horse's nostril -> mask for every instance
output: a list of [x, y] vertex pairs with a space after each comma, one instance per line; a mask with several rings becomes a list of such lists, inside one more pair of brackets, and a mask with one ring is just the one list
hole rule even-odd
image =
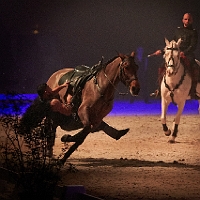
[[137, 96], [138, 95], [140, 91], [140, 88], [137, 88], [136, 91]]
[[138, 95], [140, 91], [140, 88], [136, 87], [132, 87], [131, 92], [131, 94], [136, 95]]

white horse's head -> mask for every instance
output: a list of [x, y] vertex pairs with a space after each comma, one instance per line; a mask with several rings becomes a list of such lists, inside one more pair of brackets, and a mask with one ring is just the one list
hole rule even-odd
[[165, 52], [164, 56], [163, 56], [165, 60], [166, 72], [167, 75], [170, 76], [177, 73], [180, 63], [180, 52], [179, 48], [181, 41], [181, 37], [177, 42], [173, 40], [170, 43], [165, 37], [165, 40], [166, 46], [164, 50], [165, 50]]

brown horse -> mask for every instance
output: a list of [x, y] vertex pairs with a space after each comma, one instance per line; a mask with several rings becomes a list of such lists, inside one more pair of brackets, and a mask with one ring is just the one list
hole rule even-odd
[[[112, 110], [114, 98], [115, 91], [117, 90], [117, 85], [120, 81], [128, 87], [131, 95], [138, 95], [140, 88], [137, 76], [137, 72], [138, 68], [134, 60], [134, 51], [130, 55], [126, 55], [120, 54], [104, 64], [100, 64], [96, 73], [92, 74], [89, 80], [86, 81], [80, 92], [80, 97], [81, 101], [77, 111], [78, 115], [83, 126], [83, 128], [79, 134], [79, 138], [69, 149], [65, 154], [61, 161], [63, 164], [69, 156], [76, 150], [79, 145], [83, 143], [88, 134], [94, 131], [99, 127], [102, 122], [102, 119]], [[66, 68], [58, 71], [53, 74], [46, 83], [52, 88], [54, 88], [60, 84], [60, 80], [65, 74], [74, 70], [73, 68]], [[61, 90], [59, 94], [61, 100], [65, 103], [66, 90]], [[67, 92], [74, 95], [73, 90], [69, 87]], [[65, 80], [71, 81], [70, 78], [66, 78]]]

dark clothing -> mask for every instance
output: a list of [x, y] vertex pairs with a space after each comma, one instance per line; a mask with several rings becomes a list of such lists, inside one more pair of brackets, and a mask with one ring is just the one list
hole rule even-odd
[[185, 56], [187, 56], [190, 61], [194, 61], [195, 58], [194, 53], [194, 52], [196, 49], [198, 41], [198, 36], [197, 31], [190, 26], [191, 27], [177, 27], [176, 31], [175, 32], [174, 40], [177, 41], [180, 37], [182, 40], [179, 47], [180, 49], [180, 51], [184, 52]]
[[195, 56], [194, 52], [196, 49], [198, 41], [198, 35], [196, 30], [191, 26], [187, 27], [178, 27], [175, 32], [174, 40], [177, 41], [180, 37], [182, 40], [179, 47], [181, 52], [184, 52], [185, 58], [182, 58], [183, 63], [187, 66], [191, 75], [192, 81], [192, 85], [190, 90], [190, 94], [191, 98], [196, 99], [196, 88], [199, 78], [199, 67], [196, 63], [195, 60]]

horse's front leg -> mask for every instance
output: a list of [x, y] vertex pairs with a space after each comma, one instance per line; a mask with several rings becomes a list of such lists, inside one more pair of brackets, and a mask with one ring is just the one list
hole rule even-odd
[[82, 144], [87, 136], [91, 131], [91, 128], [90, 127], [86, 127], [81, 131], [79, 132], [79, 136], [78, 140], [74, 143], [64, 155], [65, 156], [61, 159], [61, 163], [64, 164], [66, 161], [75, 150]]
[[166, 116], [167, 110], [169, 103], [170, 102], [167, 102], [162, 96], [161, 105], [162, 110], [161, 115], [161, 121], [163, 129], [164, 132], [166, 136], [170, 136], [171, 134], [171, 130], [167, 127], [166, 120]]
[[180, 122], [181, 115], [183, 111], [185, 104], [185, 102], [182, 103], [178, 105], [178, 109], [177, 113], [173, 122], [173, 131], [171, 139], [168, 141], [171, 143], [175, 143], [175, 139], [177, 136], [178, 130], [178, 126]]
[[90, 107], [86, 105], [83, 105], [83, 104], [79, 107], [78, 112], [78, 114], [81, 121], [83, 125], [83, 127], [87, 127], [91, 126], [90, 117], [89, 118], [90, 114], [89, 116], [90, 111]]
[[[78, 133], [78, 139], [76, 141], [69, 149], [64, 155], [65, 156], [61, 159], [61, 163], [64, 164], [65, 162], [70, 156], [78, 147], [79, 146], [82, 144], [87, 136], [91, 131], [91, 123], [89, 119], [89, 111], [90, 111], [88, 106], [84, 106], [82, 103], [78, 110], [78, 114], [82, 123], [84, 128], [83, 129], [83, 130]], [[62, 142], [62, 139], [61, 140]]]

